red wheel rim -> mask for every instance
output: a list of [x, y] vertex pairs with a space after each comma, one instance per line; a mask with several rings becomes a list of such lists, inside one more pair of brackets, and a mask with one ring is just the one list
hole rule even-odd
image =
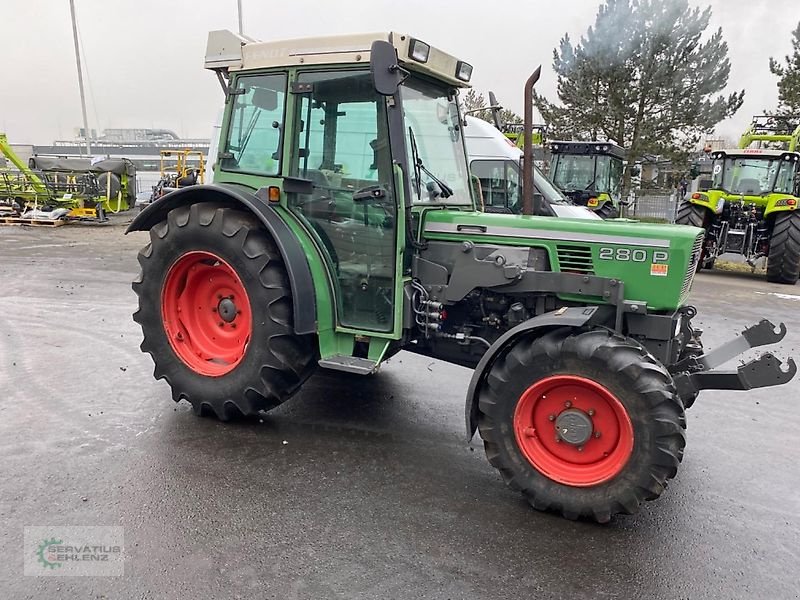
[[217, 377], [227, 374], [239, 364], [245, 355], [252, 333], [252, 314], [249, 299], [240, 278], [231, 266], [219, 257], [207, 251], [193, 251], [180, 256], [168, 271], [162, 291], [161, 304], [164, 328], [170, 344], [177, 355], [191, 370], [201, 375]]
[[[552, 480], [565, 485], [580, 487], [598, 485], [611, 479], [620, 473], [628, 461], [633, 449], [634, 439], [633, 426], [625, 408], [615, 395], [603, 386], [587, 378], [569, 375], [556, 375], [538, 381], [523, 392], [516, 406], [513, 422], [516, 441], [522, 453], [535, 469]], [[575, 425], [570, 432], [566, 424]]]

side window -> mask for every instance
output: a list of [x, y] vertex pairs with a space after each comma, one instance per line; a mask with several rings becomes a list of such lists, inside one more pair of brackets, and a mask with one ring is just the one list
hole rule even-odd
[[228, 171], [238, 171], [273, 176], [280, 174], [280, 163], [282, 144], [282, 128], [284, 113], [287, 78], [285, 74], [271, 74], [240, 77], [236, 80], [234, 102], [223, 153], [220, 162], [221, 169]]
[[520, 200], [520, 192], [521, 184], [518, 171], [510, 160], [476, 160], [471, 163], [472, 174], [480, 180], [485, 206], [505, 207], [515, 211]]

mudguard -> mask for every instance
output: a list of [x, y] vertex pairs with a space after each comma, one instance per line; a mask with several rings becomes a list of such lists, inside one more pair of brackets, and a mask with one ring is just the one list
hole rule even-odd
[[216, 202], [248, 211], [257, 217], [272, 236], [280, 252], [286, 267], [292, 291], [294, 319], [294, 332], [299, 335], [316, 333], [316, 317], [315, 294], [312, 276], [305, 253], [298, 239], [267, 200], [266, 195], [260, 190], [253, 194], [249, 188], [231, 185], [209, 185], [192, 186], [176, 190], [154, 202], [137, 215], [127, 229], [126, 233], [134, 231], [148, 231], [156, 224], [166, 219], [171, 210], [180, 206], [186, 206], [201, 202]]
[[468, 441], [472, 439], [477, 429], [478, 395], [478, 390], [499, 352], [512, 341], [521, 336], [539, 330], [564, 327], [578, 328], [583, 326], [593, 319], [597, 321], [612, 316], [606, 311], [608, 307], [594, 306], [587, 307], [575, 307], [563, 308], [537, 316], [522, 323], [511, 329], [496, 340], [483, 356], [475, 369], [468, 388], [466, 399], [465, 412]]

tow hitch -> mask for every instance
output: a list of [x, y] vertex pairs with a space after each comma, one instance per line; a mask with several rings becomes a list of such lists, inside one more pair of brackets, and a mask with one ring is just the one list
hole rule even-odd
[[785, 337], [787, 331], [783, 322], [777, 327], [768, 320], [764, 319], [757, 324], [745, 329], [742, 334], [706, 354], [690, 357], [674, 365], [671, 369], [679, 395], [683, 398], [693, 398], [702, 389], [746, 390], [783, 384], [788, 382], [795, 376], [797, 369], [795, 361], [791, 358], [787, 359], [785, 371], [782, 361], [769, 352], [741, 365], [736, 370], [713, 370], [719, 366], [752, 348], [778, 343]]

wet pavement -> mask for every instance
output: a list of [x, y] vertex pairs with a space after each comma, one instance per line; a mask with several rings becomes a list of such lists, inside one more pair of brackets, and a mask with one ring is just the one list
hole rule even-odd
[[[315, 376], [295, 398], [264, 417], [228, 424], [192, 416], [187, 403], [173, 404], [166, 383], [153, 381], [150, 357], [139, 353], [140, 332], [130, 316], [136, 305], [129, 283], [138, 271], [135, 252], [145, 239], [141, 234], [123, 237], [121, 228], [68, 226], [55, 229], [0, 227], [0, 542], [5, 551], [0, 567], [0, 598], [533, 598], [797, 598], [800, 594], [800, 470], [797, 460], [800, 431], [800, 380], [783, 387], [742, 393], [704, 392], [688, 414], [688, 444], [681, 469], [659, 501], [647, 503], [636, 517], [617, 517], [608, 525], [569, 521], [532, 510], [518, 494], [508, 489], [485, 459], [480, 439], [464, 442], [463, 406], [470, 370], [401, 352], [375, 377]], [[783, 357], [800, 348], [800, 289], [768, 284], [758, 277], [725, 272], [698, 275], [692, 296], [711, 348], [762, 317], [786, 321], [791, 330], [777, 352]], [[23, 526], [110, 525], [124, 527], [126, 562], [123, 577], [23, 577]]]

